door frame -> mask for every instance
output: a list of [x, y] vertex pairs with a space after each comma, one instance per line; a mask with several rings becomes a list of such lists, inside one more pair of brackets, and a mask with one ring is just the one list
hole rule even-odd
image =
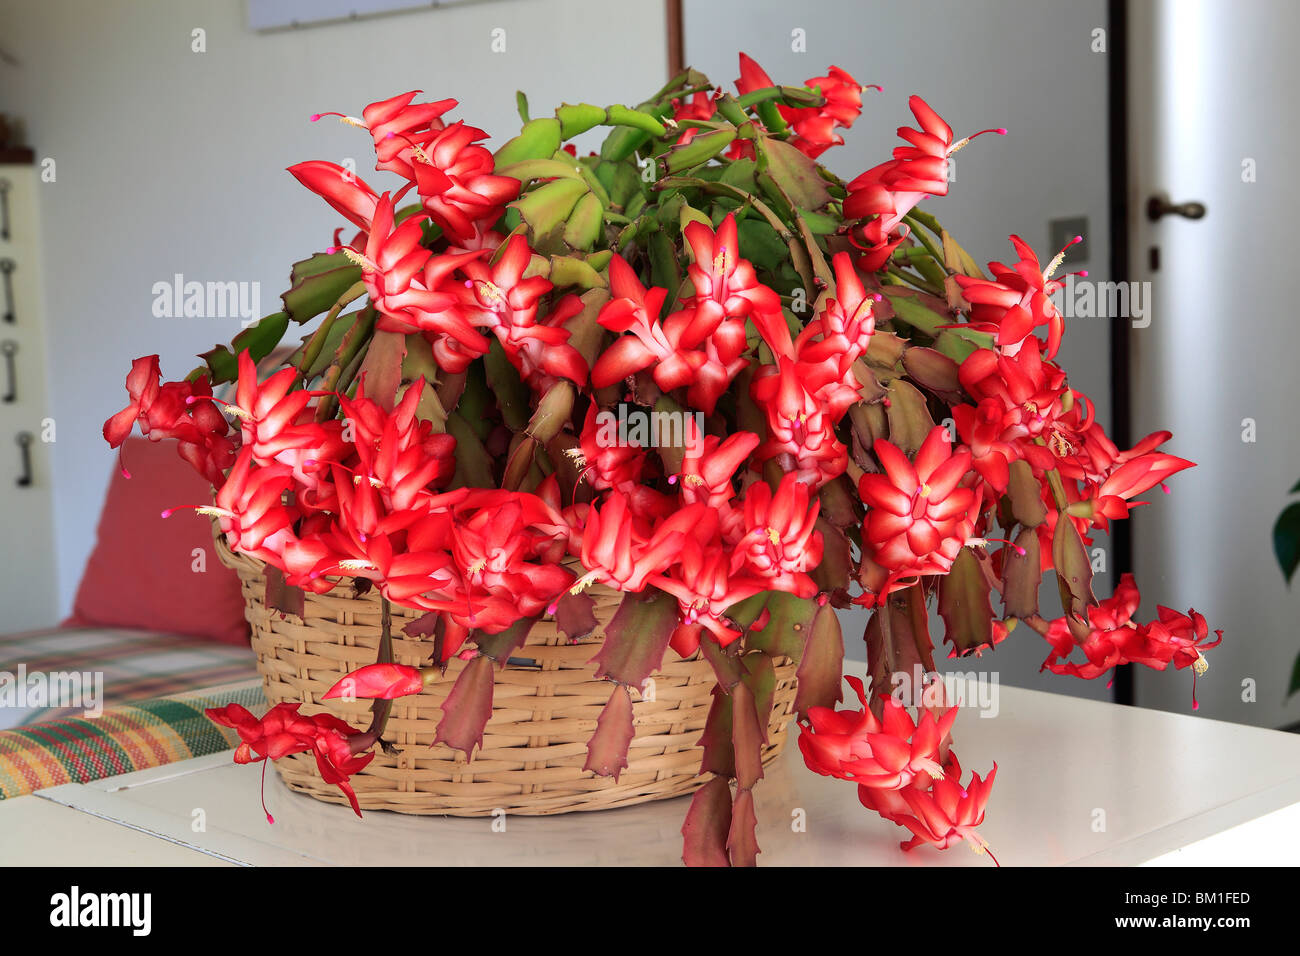
[[[1128, 22], [1129, 0], [1107, 0], [1108, 175], [1110, 246], [1109, 279], [1126, 285], [1131, 276], [1129, 219], [1131, 190], [1129, 155], [1129, 33]], [[1112, 413], [1109, 434], [1120, 449], [1132, 446], [1131, 356], [1128, 321], [1119, 315], [1110, 318], [1110, 396]], [[1133, 569], [1133, 550], [1130, 524], [1116, 521], [1109, 529], [1113, 579]], [[1132, 665], [1126, 664], [1115, 668], [1112, 697], [1117, 704], [1135, 705]]]

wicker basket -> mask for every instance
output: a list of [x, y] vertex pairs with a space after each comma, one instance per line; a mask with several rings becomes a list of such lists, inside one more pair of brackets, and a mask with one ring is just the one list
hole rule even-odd
[[[380, 753], [351, 781], [362, 808], [417, 814], [481, 816], [499, 813], [534, 815], [614, 808], [690, 793], [705, 781], [698, 775], [701, 750], [697, 745], [711, 704], [712, 668], [704, 659], [672, 660], [654, 678], [652, 700], [634, 696], [635, 737], [618, 781], [583, 770], [587, 743], [612, 685], [596, 678], [591, 660], [603, 639], [601, 630], [582, 643], [571, 644], [550, 619], [539, 620], [509, 665], [497, 671], [492, 714], [472, 762], [443, 744], [432, 746], [443, 703], [465, 663], [453, 658], [442, 681], [419, 694], [394, 700], [384, 736], [401, 751], [396, 757]], [[381, 603], [374, 591], [359, 596], [345, 583], [326, 595], [304, 594], [302, 615], [269, 608], [263, 563], [231, 552], [220, 534], [216, 544], [220, 560], [238, 573], [266, 697], [270, 703], [300, 702], [306, 714], [329, 710], [361, 729], [369, 725], [369, 701], [320, 703], [322, 694], [346, 673], [375, 661], [381, 632]], [[776, 689], [763, 760], [770, 763], [784, 746], [795, 694], [795, 663], [783, 658], [776, 665]], [[289, 787], [330, 803], [347, 802], [337, 787], [321, 781], [313, 756], [299, 753], [273, 764]], [[420, 613], [393, 605], [391, 630], [394, 661], [415, 666], [428, 664], [430, 644], [405, 638], [401, 628]], [[602, 627], [612, 615], [621, 596], [606, 587], [589, 588]]]

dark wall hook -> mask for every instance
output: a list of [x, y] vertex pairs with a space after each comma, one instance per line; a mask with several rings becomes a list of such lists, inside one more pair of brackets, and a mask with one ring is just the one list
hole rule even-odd
[[23, 471], [16, 481], [17, 485], [21, 487], [30, 487], [33, 482], [30, 447], [34, 440], [34, 436], [29, 432], [24, 431], [17, 434], [16, 441], [19, 446]]

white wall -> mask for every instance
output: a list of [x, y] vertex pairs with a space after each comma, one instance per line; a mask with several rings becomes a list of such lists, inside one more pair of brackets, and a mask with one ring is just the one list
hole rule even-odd
[[[564, 101], [638, 102], [661, 85], [666, 73], [663, 9], [658, 2], [612, 5], [594, 0], [506, 0], [266, 35], [249, 32], [242, 0], [117, 0], [113, 2], [0, 0], [0, 47], [20, 60], [20, 68], [0, 64], [0, 110], [23, 116], [38, 156], [56, 159], [57, 180], [42, 192], [51, 401], [59, 432], [53, 455], [56, 548], [60, 606], [68, 609], [89, 550], [113, 457], [99, 434], [103, 419], [125, 404], [124, 378], [132, 357], [159, 352], [165, 377], [179, 378], [196, 364], [193, 356], [239, 331], [238, 320], [153, 318], [151, 286], [178, 273], [200, 281], [234, 280], [261, 283], [263, 312], [275, 311], [292, 262], [326, 246], [339, 218], [283, 171], [300, 160], [355, 158], [366, 177], [366, 133], [330, 122], [309, 123], [308, 115], [325, 109], [356, 113], [369, 102], [414, 88], [426, 89], [429, 98], [459, 97], [462, 117], [503, 141], [518, 130], [514, 90], [528, 91], [535, 114], [545, 114]], [[206, 53], [191, 52], [192, 30], [206, 30]], [[489, 52], [495, 28], [505, 28], [506, 52]]]
[[[1070, 268], [1086, 267], [1094, 279], [1107, 279], [1110, 257], [1107, 167], [1107, 55], [1092, 51], [1094, 29], [1106, 27], [1105, 0], [979, 0], [912, 0], [906, 4], [833, 0], [792, 4], [778, 0], [686, 0], [686, 59], [716, 82], [729, 86], [737, 75], [737, 49], [754, 56], [777, 82], [801, 83], [833, 64], [848, 70], [860, 83], [883, 85], [884, 93], [864, 92], [864, 114], [840, 145], [821, 157], [839, 176], [852, 177], [889, 157], [899, 125], [915, 125], [906, 100], [917, 92], [949, 122], [958, 138], [988, 127], [1007, 127], [1009, 136], [983, 136], [957, 155], [957, 177], [947, 197], [925, 203], [978, 261], [1014, 259], [1007, 235], [1017, 233], [1034, 246], [1045, 263], [1057, 250], [1048, 248], [1049, 219], [1085, 215], [1090, 221], [1088, 262]], [[1048, 647], [1034, 632], [1022, 627], [991, 656], [954, 664], [961, 669], [997, 670], [1001, 682], [1109, 700], [1105, 683], [1037, 673]], [[1105, 320], [1078, 320], [1069, 324], [1060, 357], [1073, 385], [1095, 400], [1099, 421], [1110, 423], [1109, 331]], [[862, 658], [865, 614], [846, 615], [846, 640], [850, 654]], [[1059, 607], [1049, 574], [1043, 601], [1048, 616]], [[792, 52], [792, 30], [804, 30], [807, 52]], [[1112, 575], [1098, 575], [1095, 590], [1108, 596]], [[941, 640], [943, 625], [935, 614], [931, 631]]]

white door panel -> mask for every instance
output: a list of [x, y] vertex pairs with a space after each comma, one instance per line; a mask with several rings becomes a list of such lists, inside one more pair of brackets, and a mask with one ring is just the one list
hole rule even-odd
[[[1300, 32], [1300, 6], [1288, 0], [1143, 0], [1130, 4], [1130, 231], [1134, 278], [1151, 282], [1152, 321], [1148, 328], [1130, 330], [1135, 437], [1162, 427], [1174, 431], [1166, 450], [1199, 463], [1170, 480], [1171, 495], [1156, 494], [1134, 517], [1134, 556], [1144, 615], [1154, 616], [1157, 601], [1184, 610], [1192, 605], [1226, 634], [1223, 645], [1207, 654], [1211, 669], [1198, 682], [1201, 715], [1275, 727], [1300, 717], [1300, 699], [1284, 702], [1292, 662], [1300, 648], [1300, 592], [1288, 592], [1272, 555], [1271, 527], [1300, 471], [1300, 431], [1295, 426], [1300, 328], [1293, 313], [1296, 249], [1295, 226], [1300, 200], [1295, 174], [1300, 138], [1293, 105], [1300, 78], [1293, 45]], [[1135, 687], [1138, 704], [1186, 712], [1191, 706], [1191, 671], [1160, 674], [1138, 667]], [[1159, 192], [1178, 202], [1200, 200], [1208, 210], [1201, 221], [1171, 216], [1148, 222], [1145, 202]], [[1152, 270], [1151, 249], [1158, 250], [1159, 266]]]

